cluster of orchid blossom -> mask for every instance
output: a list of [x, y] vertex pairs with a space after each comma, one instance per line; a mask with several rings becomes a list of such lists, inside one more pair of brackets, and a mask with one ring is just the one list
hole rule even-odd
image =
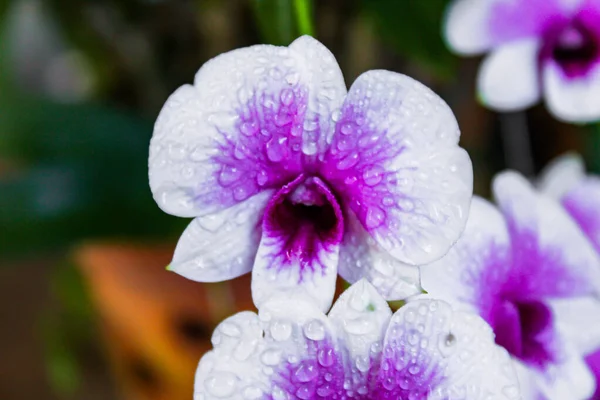
[[[451, 110], [436, 94], [411, 78], [381, 69], [360, 75], [348, 91], [334, 56], [317, 40], [304, 35], [287, 47], [260, 45], [224, 53], [201, 66], [192, 85], [184, 85], [170, 97], [159, 115], [150, 147], [149, 180], [155, 200], [164, 211], [182, 217], [194, 217], [180, 239], [169, 269], [198, 282], [224, 281], [252, 271], [252, 295], [259, 313], [241, 312], [221, 322], [212, 336], [213, 349], [202, 358], [196, 372], [195, 399], [514, 399], [584, 400], [592, 398], [600, 365], [600, 214], [593, 209], [600, 204], [600, 180], [585, 177], [581, 166], [572, 157], [551, 167], [536, 187], [514, 172], [500, 174], [492, 184], [497, 206], [472, 195], [472, 167], [468, 154], [458, 146], [460, 132]], [[338, 274], [352, 284], [332, 305]], [[386, 301], [403, 300], [405, 304], [393, 314]]]

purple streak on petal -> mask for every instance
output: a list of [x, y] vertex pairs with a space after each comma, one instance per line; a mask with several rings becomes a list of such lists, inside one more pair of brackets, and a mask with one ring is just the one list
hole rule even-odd
[[504, 348], [512, 355], [527, 365], [543, 370], [551, 363], [557, 361], [554, 346], [556, 335], [551, 311], [546, 305], [538, 301], [521, 302], [504, 299], [499, 299], [490, 322], [496, 336], [496, 343]]
[[566, 298], [574, 296], [584, 296], [594, 292], [586, 275], [578, 276], [576, 271], [564, 257], [564, 252], [569, 250], [561, 248], [558, 243], [554, 248], [540, 242], [539, 233], [527, 228], [519, 229], [513, 218], [507, 214], [507, 219], [511, 238], [512, 256], [512, 266], [508, 280], [509, 284], [504, 289], [505, 296], [511, 299], [526, 301], [530, 299], [561, 298]]
[[[220, 188], [216, 196], [210, 190], [209, 195], [197, 198], [198, 201], [204, 204], [218, 203], [226, 205], [233, 205], [265, 189], [280, 187], [296, 177], [302, 170], [301, 138], [308, 97], [306, 88], [300, 86], [292, 87], [288, 86], [280, 90], [269, 91], [269, 88], [253, 95], [238, 108], [238, 119], [232, 131], [221, 131], [222, 138], [217, 145], [218, 153], [212, 157], [214, 162], [219, 167], [215, 174], [215, 179]], [[220, 117], [215, 115], [215, 120]]]
[[[276, 371], [271, 383], [289, 394], [291, 398], [304, 400], [324, 398], [333, 398], [344, 399], [348, 398], [344, 384], [346, 377], [342, 357], [330, 340], [323, 340], [319, 341], [307, 340], [307, 355], [303, 359], [293, 363], [288, 361]], [[267, 399], [274, 399], [271, 395]]]
[[600, 253], [600, 179], [593, 177], [589, 177], [567, 193], [561, 200], [564, 207], [577, 222], [582, 229], [593, 244], [596, 250]]
[[[386, 211], [393, 207], [399, 207], [398, 202], [402, 200], [403, 196], [397, 192], [400, 184], [394, 173], [386, 171], [385, 164], [399, 155], [404, 151], [404, 145], [391, 141], [386, 131], [379, 131], [374, 123], [367, 124], [367, 120], [360, 109], [364, 107], [364, 102], [373, 101], [367, 97], [358, 98], [348, 98], [343, 107], [330, 148], [326, 155], [326, 159], [320, 169], [323, 176], [332, 185], [343, 200], [354, 212], [365, 229], [370, 232], [376, 229], [387, 227], [391, 228]], [[360, 92], [356, 90], [349, 95]]]
[[409, 347], [405, 345], [406, 341], [419, 340], [420, 334], [416, 332], [404, 332], [401, 326], [395, 327], [397, 334], [393, 337], [389, 336], [384, 350], [380, 367], [372, 392], [371, 399], [383, 399], [388, 400], [405, 399], [426, 400], [435, 388], [443, 382], [443, 372], [437, 367], [437, 363], [424, 351], [420, 351], [418, 355], [414, 354]]
[[588, 366], [591, 370], [595, 378], [596, 382], [596, 389], [595, 393], [590, 400], [600, 400], [600, 349], [595, 352], [587, 356], [586, 356], [585, 360]]
[[548, 26], [560, 23], [568, 18], [565, 14], [559, 0], [517, 0], [513, 1], [499, 1], [491, 7], [489, 14], [490, 19], [489, 24], [490, 34], [496, 46], [515, 40], [532, 37], [542, 37]]
[[326, 266], [321, 259], [323, 252], [330, 252], [337, 251], [342, 238], [344, 227], [343, 214], [338, 201], [335, 196], [322, 180], [316, 177], [306, 177], [300, 174], [296, 179], [284, 186], [280, 191], [276, 193], [267, 206], [263, 223], [263, 234], [267, 242], [264, 244], [275, 249], [270, 255], [273, 259], [270, 265], [279, 269], [288, 268], [296, 263], [300, 265], [300, 280], [302, 281], [305, 273], [325, 273]]

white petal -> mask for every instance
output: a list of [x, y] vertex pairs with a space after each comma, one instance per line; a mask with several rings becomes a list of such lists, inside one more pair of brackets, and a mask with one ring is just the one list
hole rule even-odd
[[490, 48], [493, 43], [489, 26], [489, 21], [491, 17], [490, 12], [494, 3], [493, 1], [471, 0], [456, 0], [451, 3], [448, 9], [444, 31], [446, 39], [450, 47], [455, 51], [459, 53], [468, 55], [482, 53]]
[[374, 287], [365, 280], [361, 280], [350, 287], [340, 296], [329, 313], [329, 319], [337, 333], [337, 337], [341, 340], [347, 359], [359, 367], [361, 372], [365, 372], [373, 367], [377, 367], [378, 358], [386, 329], [390, 320], [392, 313], [387, 303], [377, 292]]
[[214, 214], [196, 218], [189, 224], [179, 240], [169, 269], [189, 279], [202, 282], [212, 282], [232, 279], [251, 270], [260, 239], [263, 210], [273, 191], [267, 191], [259, 194], [238, 205]]
[[507, 352], [495, 344], [493, 333], [487, 324], [476, 315], [453, 311], [449, 304], [442, 301], [424, 298], [411, 301], [394, 314], [385, 338], [382, 363], [382, 367], [377, 378], [377, 383], [385, 394], [393, 394], [388, 398], [408, 398], [409, 393], [413, 395], [429, 393], [428, 399], [445, 399], [450, 398], [473, 399], [489, 398], [506, 399], [519, 399], [519, 389], [516, 375]]
[[562, 197], [561, 202], [563, 206], [574, 220], [578, 223], [580, 227], [595, 247], [596, 251], [600, 253], [600, 214], [597, 209], [600, 204], [600, 177], [596, 176], [588, 176], [579, 182], [566, 194]]
[[556, 300], [551, 303], [555, 318], [558, 328], [570, 342], [574, 344], [581, 355], [586, 355], [600, 348], [600, 300], [592, 297], [583, 298]]
[[394, 258], [375, 241], [362, 226], [355, 216], [352, 211], [348, 211], [344, 222], [346, 229], [340, 249], [338, 272], [345, 280], [352, 283], [357, 282], [364, 278], [368, 280], [387, 301], [403, 300], [411, 296], [421, 293], [420, 279], [418, 267], [400, 262]]
[[558, 203], [552, 199], [535, 192], [527, 180], [515, 172], [506, 172], [498, 175], [493, 181], [493, 189], [496, 200], [506, 219], [510, 232], [514, 268], [521, 269], [521, 273], [526, 274], [529, 283], [521, 289], [538, 298], [557, 298], [589, 295], [600, 292], [600, 260], [591, 243], [574, 221]]
[[538, 39], [524, 39], [505, 44], [497, 48], [486, 58], [482, 64], [478, 79], [478, 88], [482, 102], [492, 108], [503, 111], [521, 110], [534, 104], [540, 99], [540, 91], [538, 73], [538, 50], [540, 45]]
[[564, 347], [562, 357], [559, 363], [555, 364], [546, 371], [535, 373], [535, 382], [546, 400], [556, 400], [571, 399], [586, 400], [590, 398], [595, 389], [595, 380], [590, 370], [581, 355], [567, 343]]
[[157, 119], [150, 148], [149, 171], [150, 184], [155, 200], [164, 211], [180, 216], [202, 216], [232, 206], [267, 188], [279, 187], [295, 177], [302, 170], [306, 154], [314, 155], [317, 143], [333, 133], [331, 112], [339, 107], [346, 92], [342, 75], [331, 53], [313, 38], [303, 37], [294, 42], [289, 48], [261, 45], [235, 50], [221, 55], [205, 63], [195, 77], [194, 86], [186, 85], [179, 88], [168, 100]]
[[363, 226], [383, 248], [400, 261], [415, 265], [430, 262], [441, 257], [457, 239], [464, 227], [472, 192], [472, 166], [467, 153], [458, 146], [460, 132], [455, 118], [448, 106], [432, 91], [420, 83], [406, 76], [388, 71], [379, 70], [364, 73], [353, 84], [344, 103], [332, 143], [324, 161], [323, 176], [355, 214]]
[[542, 193], [559, 200], [576, 185], [585, 178], [585, 164], [582, 157], [578, 154], [573, 152], [569, 152], [556, 158], [549, 163], [540, 174], [538, 182], [538, 187]]
[[559, 66], [556, 63], [550, 62], [543, 67], [543, 79], [545, 98], [548, 109], [556, 118], [569, 122], [592, 122], [600, 119], [600, 66], [596, 66], [585, 77], [571, 78], [565, 76]]
[[449, 251], [443, 258], [431, 264], [421, 267], [421, 283], [426, 291], [439, 299], [447, 301], [459, 310], [476, 313], [483, 316], [487, 316], [488, 310], [495, 302], [495, 298], [505, 283], [510, 265], [510, 245], [507, 227], [503, 217], [496, 207], [478, 196], [474, 195], [466, 228], [458, 242]]

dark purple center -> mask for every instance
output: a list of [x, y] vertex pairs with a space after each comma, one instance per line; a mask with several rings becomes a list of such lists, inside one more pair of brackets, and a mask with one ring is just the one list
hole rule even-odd
[[582, 23], [577, 18], [567, 23], [555, 24], [547, 29], [545, 36], [545, 40], [540, 55], [541, 61], [551, 59], [559, 65], [567, 77], [577, 77], [586, 75], [598, 61], [600, 54], [600, 44], [598, 39], [595, 34]]
[[335, 196], [323, 181], [317, 177], [306, 177], [301, 174], [298, 178], [283, 187], [272, 199], [267, 208], [263, 227], [268, 237], [277, 241], [278, 252], [277, 256], [283, 267], [292, 263], [298, 262], [302, 270], [308, 268], [314, 271], [316, 265], [324, 267], [320, 259], [323, 251], [330, 251], [341, 242], [343, 231], [343, 218], [340, 206]]
[[542, 368], [554, 359], [550, 348], [553, 322], [551, 310], [540, 301], [515, 301], [504, 299], [495, 306], [492, 312], [490, 323], [494, 330], [496, 343], [506, 349], [510, 354], [528, 364]]

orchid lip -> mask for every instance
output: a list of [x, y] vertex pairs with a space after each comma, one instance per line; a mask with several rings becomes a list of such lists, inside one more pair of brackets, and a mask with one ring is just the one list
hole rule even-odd
[[576, 19], [566, 24], [556, 24], [548, 28], [543, 46], [540, 51], [540, 62], [551, 59], [560, 66], [566, 76], [570, 78], [574, 78], [586, 75], [592, 68], [596, 64], [600, 61], [600, 44], [597, 38], [592, 31], [581, 22]]
[[315, 272], [315, 265], [320, 265], [325, 269], [319, 258], [321, 251], [332, 251], [341, 241], [343, 233], [343, 214], [339, 203], [332, 191], [319, 177], [300, 174], [297, 178], [286, 185], [273, 196], [266, 209], [263, 225], [263, 231], [268, 237], [278, 240], [279, 252], [274, 255], [282, 262], [277, 264], [279, 268], [284, 268], [296, 262], [300, 263], [301, 277], [304, 270], [309, 269]]

